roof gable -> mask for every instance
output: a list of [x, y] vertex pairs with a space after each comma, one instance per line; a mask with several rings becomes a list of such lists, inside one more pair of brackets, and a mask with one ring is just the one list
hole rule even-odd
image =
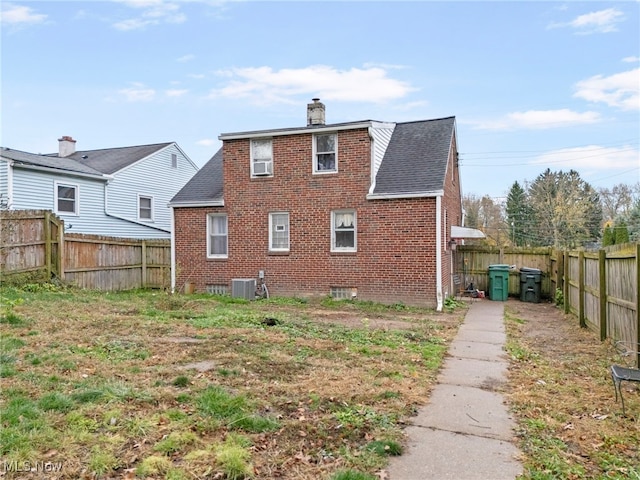
[[169, 203], [173, 206], [183, 206], [197, 204], [222, 204], [223, 198], [223, 150], [221, 147], [214, 155], [185, 185], [173, 198]]
[[443, 190], [446, 172], [455, 126], [455, 116], [440, 119], [412, 122], [398, 123], [394, 130], [380, 166], [376, 174], [373, 195], [390, 196], [421, 195], [434, 194]]

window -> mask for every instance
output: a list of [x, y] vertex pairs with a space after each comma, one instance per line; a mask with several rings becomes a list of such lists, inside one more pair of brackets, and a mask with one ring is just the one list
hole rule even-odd
[[177, 154], [171, 154], [171, 167], [175, 169], [178, 165]]
[[356, 251], [356, 214], [354, 210], [332, 211], [332, 240], [331, 251]]
[[139, 220], [148, 221], [153, 220], [153, 198], [149, 196], [145, 196], [139, 195], [138, 198], [138, 212]]
[[251, 139], [251, 176], [269, 176], [273, 174], [272, 139]]
[[210, 258], [227, 258], [228, 254], [228, 240], [227, 217], [225, 214], [209, 214], [207, 222], [207, 256]]
[[78, 185], [60, 184], [56, 183], [55, 192], [55, 197], [56, 213], [78, 215]]
[[337, 134], [319, 134], [314, 136], [314, 142], [313, 146], [314, 152], [313, 173], [330, 173], [337, 172]]
[[272, 251], [289, 251], [289, 214], [285, 212], [281, 212], [277, 213], [270, 213], [269, 216], [270, 233], [269, 238], [269, 249]]

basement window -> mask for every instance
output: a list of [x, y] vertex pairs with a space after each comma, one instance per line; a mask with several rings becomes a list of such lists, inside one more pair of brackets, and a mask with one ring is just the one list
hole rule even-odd
[[357, 288], [347, 287], [330, 287], [330, 294], [331, 298], [338, 300], [349, 300], [357, 298]]
[[208, 294], [219, 295], [227, 295], [228, 293], [228, 286], [224, 284], [209, 284], [207, 285], [206, 286], [206, 290]]

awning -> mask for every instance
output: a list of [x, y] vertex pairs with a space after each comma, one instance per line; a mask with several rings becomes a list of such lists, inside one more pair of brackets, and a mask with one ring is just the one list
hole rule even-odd
[[477, 229], [466, 227], [455, 226], [451, 226], [451, 238], [456, 239], [479, 239], [486, 238], [485, 234], [481, 231]]

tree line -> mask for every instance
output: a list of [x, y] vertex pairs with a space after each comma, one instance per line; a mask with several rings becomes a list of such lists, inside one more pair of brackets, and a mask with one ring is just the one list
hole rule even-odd
[[478, 197], [470, 194], [462, 199], [465, 212], [465, 226], [482, 230], [486, 236], [485, 243], [500, 246], [551, 246], [555, 248], [594, 248], [615, 244], [640, 241], [640, 181], [633, 185], [619, 184], [610, 189], [606, 188], [596, 189], [582, 179], [576, 171], [553, 171], [547, 169], [531, 182], [514, 182], [507, 195], [506, 200], [498, 202], [488, 196]]

